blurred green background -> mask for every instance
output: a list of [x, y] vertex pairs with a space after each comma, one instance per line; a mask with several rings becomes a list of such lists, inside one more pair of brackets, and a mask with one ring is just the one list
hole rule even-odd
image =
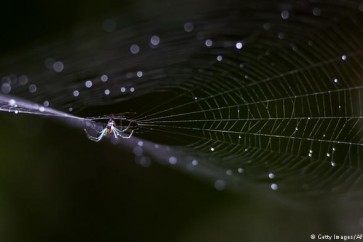
[[261, 197], [260, 192], [248, 191], [242, 194], [225, 191], [221, 192], [215, 190], [212, 184], [207, 183], [169, 168], [153, 163], [148, 169], [134, 164], [131, 153], [105, 143], [95, 143], [88, 141], [82, 131], [67, 128], [55, 121], [27, 115], [9, 116], [1, 114], [1, 133], [3, 138], [1, 144], [1, 194], [0, 205], [2, 241], [292, 241], [307, 241], [309, 234], [315, 232], [340, 232], [327, 209], [317, 203], [279, 200], [268, 195]]

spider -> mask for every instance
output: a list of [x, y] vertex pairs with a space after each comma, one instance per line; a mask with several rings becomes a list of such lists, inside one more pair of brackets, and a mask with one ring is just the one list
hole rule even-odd
[[123, 133], [129, 129], [131, 123], [124, 129], [118, 129], [114, 120], [110, 118], [106, 126], [103, 130], [99, 131], [97, 131], [100, 135], [97, 137], [95, 137], [89, 134], [86, 129], [84, 129], [86, 133], [88, 138], [93, 141], [98, 142], [105, 136], [108, 134], [113, 134], [116, 139], [119, 138], [116, 136], [120, 136], [122, 138], [128, 139], [129, 138], [132, 136], [134, 130], [130, 131], [132, 132], [127, 136], [122, 136], [122, 132]]

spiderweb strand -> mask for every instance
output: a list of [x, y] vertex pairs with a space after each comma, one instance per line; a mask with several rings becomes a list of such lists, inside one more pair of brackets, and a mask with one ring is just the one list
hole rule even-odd
[[[323, 61], [314, 62], [307, 60], [305, 65], [276, 75], [269, 73], [267, 78], [248, 78], [252, 81], [241, 81], [239, 77], [223, 76], [223, 81], [217, 77], [203, 80], [197, 76], [191, 81], [193, 88], [189, 93], [183, 93], [190, 101], [175, 105], [177, 97], [163, 103], [137, 117], [140, 126], [167, 136], [171, 134], [182, 139], [192, 138], [197, 141], [187, 146], [193, 149], [199, 149], [227, 159], [236, 160], [235, 165], [243, 165], [252, 169], [272, 162], [271, 154], [277, 154], [282, 157], [286, 155], [293, 161], [284, 160], [285, 166], [276, 166], [266, 165], [267, 169], [281, 174], [296, 173], [296, 167], [304, 167], [303, 174], [308, 177], [318, 174], [321, 169], [328, 169], [329, 179], [321, 181], [314, 181], [315, 186], [339, 186], [339, 181], [359, 187], [361, 178], [362, 136], [362, 84], [360, 76], [362, 69], [362, 51], [353, 45], [351, 40], [347, 45], [348, 49], [335, 56], [325, 57], [333, 50], [324, 48], [321, 54]], [[340, 172], [345, 169], [354, 174], [355, 179], [346, 179]], [[270, 68], [260, 61], [260, 69], [271, 70]], [[243, 159], [256, 161], [255, 164], [236, 161]], [[293, 56], [300, 56], [296, 62], [304, 62], [304, 57], [298, 53]], [[247, 63], [244, 67], [244, 72], [249, 73], [248, 67], [255, 64]], [[334, 27], [331, 32], [335, 32], [342, 36], [342, 32]], [[204, 72], [216, 73], [214, 66]], [[310, 182], [301, 184], [303, 189], [309, 187]], [[304, 44], [296, 43], [297, 49], [302, 49]], [[330, 40], [318, 35], [316, 39]], [[334, 179], [335, 175], [339, 176], [338, 182]], [[185, 109], [195, 110], [185, 113]], [[362, 37], [362, 30], [357, 31]], [[289, 61], [296, 61], [289, 56]], [[223, 65], [231, 67], [229, 63]], [[320, 42], [309, 40], [313, 43]]]
[[[103, 113], [134, 113], [117, 117], [136, 126], [135, 136], [141, 140], [132, 147], [137, 162], [146, 166], [149, 156], [162, 163], [176, 166], [212, 178], [217, 189], [223, 189], [225, 185], [244, 186], [248, 180], [274, 190], [299, 193], [326, 190], [359, 192], [362, 185], [362, 95], [363, 51], [361, 45], [363, 38], [363, 20], [361, 3], [354, 1], [284, 2], [256, 1], [252, 4], [231, 0], [224, 6], [209, 4], [202, 8], [196, 19], [191, 21], [187, 2], [181, 2], [179, 10], [185, 14], [175, 16], [160, 9], [159, 20], [138, 20], [134, 30], [121, 26], [116, 32], [101, 34], [88, 25], [89, 37], [78, 36], [74, 50], [75, 56], [62, 55], [70, 51], [66, 41], [58, 46], [45, 46], [42, 52], [62, 60], [65, 64], [64, 71], [58, 72], [51, 69], [45, 73], [43, 63], [47, 56], [40, 56], [38, 60], [33, 60], [34, 53], [29, 53], [22, 61], [34, 63], [29, 70], [13, 71], [27, 74], [30, 80], [36, 80], [36, 91], [30, 82], [25, 86], [19, 80], [11, 88], [12, 95], [26, 99], [27, 105], [16, 100], [17, 106], [8, 98], [2, 98], [1, 111], [21, 112], [58, 117], [63, 117], [66, 112], [74, 112], [68, 120], [86, 120], [92, 129], [96, 123], [103, 127], [97, 119], [114, 117], [110, 115], [82, 119], [75, 115], [88, 116], [87, 110], [97, 107]], [[3, 81], [2, 92], [10, 92], [11, 77]], [[52, 108], [34, 105], [49, 99]], [[3, 64], [12, 62], [7, 59], [2, 65], [10, 71], [14, 67]], [[86, 40], [88, 48], [77, 48], [77, 40], [80, 47]], [[114, 23], [123, 23], [125, 19], [116, 19]], [[120, 145], [131, 145], [135, 140]]]

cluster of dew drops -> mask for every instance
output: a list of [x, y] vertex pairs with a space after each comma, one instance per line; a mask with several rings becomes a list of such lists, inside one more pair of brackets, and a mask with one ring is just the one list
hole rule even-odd
[[[27, 86], [28, 92], [31, 94], [35, 94], [39, 91], [39, 87], [34, 83], [32, 83], [30, 78], [26, 75], [9, 75], [2, 78], [1, 92], [5, 94], [11, 93], [12, 87], [14, 85]], [[54, 72], [55, 74], [64, 72], [67, 67], [66, 63], [53, 57], [45, 58], [44, 64], [46, 69]], [[136, 158], [136, 162], [140, 165], [146, 167], [150, 166], [152, 160], [143, 154], [143, 142], [139, 141], [133, 150]], [[89, 79], [84, 82], [84, 86], [85, 90], [90, 89], [95, 86], [95, 82], [107, 83], [111, 78], [105, 73], [99, 76], [97, 81]], [[106, 19], [103, 24], [103, 30], [106, 32], [114, 32], [117, 28], [117, 22], [111, 19]], [[161, 42], [159, 35], [152, 35], [149, 40], [149, 45], [152, 49], [158, 47]], [[138, 55], [142, 52], [141, 47], [136, 43], [132, 43], [129, 48], [129, 52], [133, 55]], [[217, 179], [214, 184], [216, 190], [224, 190], [226, 186], [226, 182], [221, 179]], [[194, 24], [191, 22], [186, 22], [183, 26], [184, 31], [191, 34], [194, 30]], [[135, 92], [135, 87], [131, 86], [132, 87], [120, 86], [119, 91], [123, 94]], [[74, 98], [78, 98], [82, 96], [82, 88], [77, 88], [72, 90], [70, 96]], [[213, 40], [207, 37], [204, 41], [204, 45], [207, 49], [213, 47]], [[178, 163], [178, 159], [175, 155], [168, 158], [168, 163], [171, 165], [175, 165]], [[188, 170], [198, 166], [199, 162], [194, 158], [188, 165]], [[144, 77], [144, 73], [141, 69], [136, 72], [131, 74], [139, 78]], [[49, 107], [51, 104], [49, 100], [44, 100], [40, 111], [44, 111], [44, 107]], [[238, 40], [235, 44], [235, 48], [240, 51], [243, 47], [243, 42]], [[107, 88], [103, 90], [106, 97], [111, 94], [111, 90]], [[216, 61], [220, 62], [224, 60], [222, 55], [216, 55]], [[8, 104], [13, 107], [17, 106], [15, 100], [11, 99]], [[277, 185], [272, 183], [271, 187], [273, 190], [277, 190]], [[227, 169], [226, 174], [228, 175], [232, 175], [232, 171]], [[238, 168], [238, 173], [243, 173], [243, 168]], [[72, 106], [67, 109], [70, 112], [74, 111]], [[159, 144], [155, 144], [155, 149], [159, 148]], [[210, 149], [214, 152], [214, 147]], [[270, 173], [269, 177], [273, 178]], [[198, 100], [196, 96], [194, 100]]]
[[[33, 94], [37, 92], [38, 88], [36, 84], [31, 82], [27, 75], [8, 75], [1, 78], [1, 91], [3, 94], [7, 94], [11, 93], [12, 87], [14, 85], [26, 86], [27, 85], [29, 93]], [[56, 73], [61, 73], [66, 69], [66, 65], [63, 61], [52, 58], [47, 58], [45, 61], [45, 67], [50, 70], [54, 71]], [[137, 158], [137, 163], [146, 167], [150, 165], [150, 159], [142, 155], [142, 142], [141, 140], [134, 149], [134, 153]], [[117, 24], [115, 20], [111, 19], [106, 19], [103, 23], [102, 27], [105, 32], [114, 32], [117, 28]], [[87, 90], [93, 87], [95, 81], [100, 81], [104, 83], [108, 82], [110, 79], [106, 73], [99, 76], [99, 80], [87, 80], [84, 82], [84, 86]], [[157, 34], [150, 36], [149, 45], [151, 48], [155, 48], [159, 46], [161, 42], [161, 38]], [[142, 51], [140, 47], [137, 43], [134, 43], [129, 46], [129, 52], [133, 55], [139, 55]], [[131, 86], [132, 87], [121, 86], [118, 91], [123, 94], [128, 93], [135, 93], [135, 87]], [[214, 184], [215, 188], [218, 190], [224, 190], [226, 183], [223, 179], [217, 179]], [[185, 22], [183, 26], [185, 33], [191, 33], [194, 29], [194, 24], [191, 22]], [[213, 47], [213, 40], [209, 38], [203, 39], [205, 48], [209, 48]], [[283, 10], [280, 14], [282, 19], [287, 21], [290, 17], [290, 12], [287, 10]], [[244, 46], [243, 41], [239, 40], [235, 42], [234, 46], [237, 50], [241, 50]], [[178, 160], [175, 156], [170, 156], [167, 162], [171, 165], [177, 164]], [[71, 94], [75, 98], [81, 97], [81, 91], [78, 89], [74, 89]], [[315, 16], [320, 16], [322, 11], [318, 8], [314, 8], [311, 13]], [[132, 75], [134, 75], [139, 78], [143, 77], [144, 73], [141, 69]], [[279, 186], [275, 183], [271, 183], [269, 187], [273, 190], [277, 190]], [[198, 160], [191, 160], [191, 166], [194, 167], [198, 165]], [[223, 56], [218, 54], [215, 58], [219, 62], [223, 61]], [[50, 100], [44, 100], [43, 103], [44, 107], [50, 106]], [[332, 80], [332, 84], [339, 84], [339, 80], [336, 76]], [[111, 90], [106, 88], [103, 94], [107, 96], [111, 94]], [[267, 175], [272, 181], [275, 177], [275, 174], [271, 172]], [[226, 169], [226, 175], [230, 176], [234, 172], [230, 169]], [[236, 172], [240, 174], [244, 172], [243, 168], [239, 167]], [[269, 30], [269, 24], [265, 23], [262, 27], [266, 30]], [[346, 61], [348, 56], [342, 55], [340, 60]], [[312, 157], [313, 153], [311, 149], [307, 156]], [[216, 148], [211, 147], [210, 149], [213, 153]], [[335, 166], [335, 162], [333, 160], [330, 165]], [[68, 111], [72, 112], [73, 108], [69, 107]], [[279, 34], [279, 39], [283, 36]], [[330, 157], [329, 152], [326, 156]], [[361, 9], [363, 12], [363, 3]], [[198, 96], [193, 98], [197, 100]], [[157, 144], [154, 148], [158, 148]]]

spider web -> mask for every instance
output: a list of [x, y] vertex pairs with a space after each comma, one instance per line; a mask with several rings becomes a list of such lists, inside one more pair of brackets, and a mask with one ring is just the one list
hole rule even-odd
[[[361, 44], [363, 37], [363, 5], [356, 1], [285, 2], [275, 3], [260, 1], [250, 4], [231, 1], [224, 7], [208, 6], [191, 20], [184, 14], [171, 15], [160, 10], [158, 20], [151, 20], [151, 16], [133, 30], [121, 24], [125, 19], [117, 17], [103, 21], [104, 32], [95, 31], [93, 25], [85, 27], [82, 32], [51, 46], [46, 46], [22, 55], [21, 63], [33, 63], [27, 68], [12, 65], [20, 56], [4, 58], [2, 69], [12, 74], [2, 74], [2, 92], [14, 97], [2, 98], [1, 109], [5, 111], [13, 110], [39, 114], [39, 110], [26, 107], [15, 107], [8, 102], [18, 97], [66, 112], [72, 112], [74, 117], [99, 116], [106, 114], [133, 112], [127, 119], [138, 124], [133, 139], [127, 142], [123, 140], [117, 144], [130, 147], [134, 153], [136, 162], [147, 167], [152, 159], [211, 179], [218, 190], [227, 187], [238, 189], [253, 184], [269, 189], [299, 194], [320, 191], [331, 191], [361, 195], [362, 182], [362, 98], [363, 51]], [[183, 3], [179, 11], [183, 13], [190, 9]], [[116, 30], [110, 29], [113, 25], [117, 26]]]

